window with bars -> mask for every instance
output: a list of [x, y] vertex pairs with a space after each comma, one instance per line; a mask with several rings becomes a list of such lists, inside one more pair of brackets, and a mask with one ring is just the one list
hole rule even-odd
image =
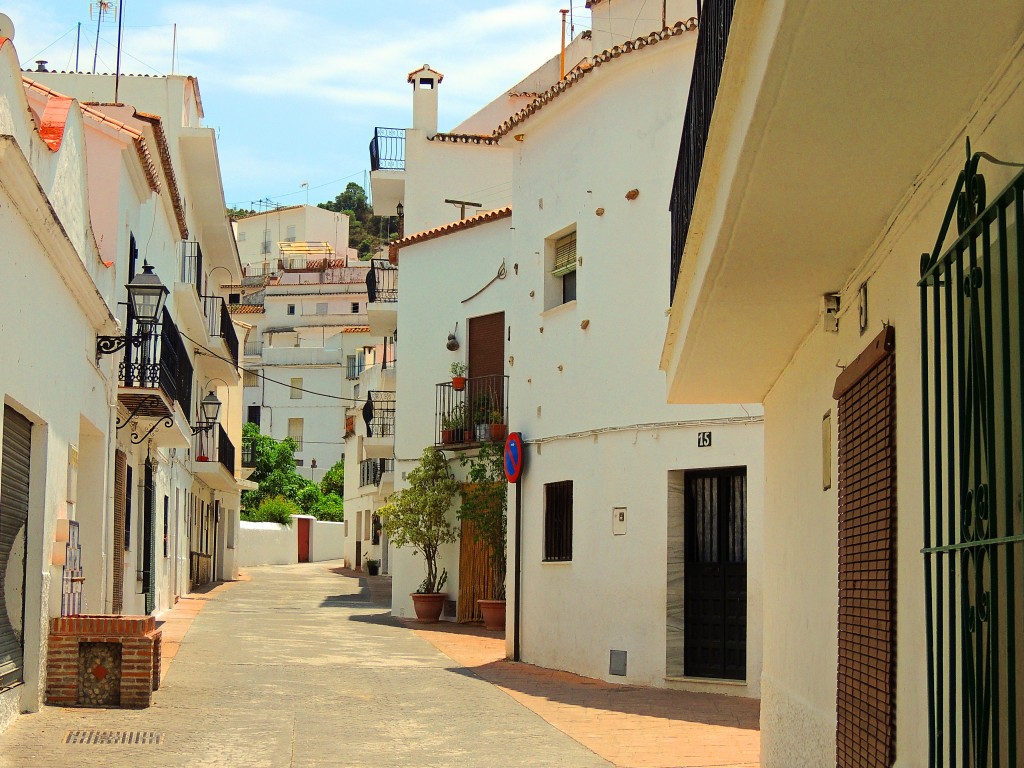
[[243, 373], [243, 387], [257, 387], [259, 383], [259, 376], [256, 371], [244, 370]]
[[351, 305], [351, 311], [354, 315], [359, 313], [360, 306], [359, 302], [352, 302]]
[[573, 495], [573, 481], [561, 481], [545, 484], [544, 553], [544, 561], [572, 561]]
[[290, 418], [288, 421], [288, 437], [296, 442], [297, 446], [296, 450], [300, 452], [303, 448], [304, 419], [300, 418]]
[[290, 399], [302, 399], [303, 378], [299, 377], [292, 377], [290, 380]]

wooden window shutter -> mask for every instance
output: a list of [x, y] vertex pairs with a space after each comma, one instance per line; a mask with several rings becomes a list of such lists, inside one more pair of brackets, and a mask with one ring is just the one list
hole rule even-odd
[[468, 364], [468, 373], [470, 378], [500, 375], [504, 374], [504, 339], [505, 333], [504, 312], [469, 319]]
[[895, 437], [896, 397], [894, 329], [888, 326], [839, 377], [833, 394], [838, 400], [839, 517], [837, 721], [836, 750], [838, 768], [889, 768], [895, 759], [896, 651], [896, 471]]
[[574, 232], [557, 240], [555, 246], [555, 253], [554, 266], [551, 274], [555, 277], [561, 277], [576, 270], [577, 266], [576, 233]]
[[118, 450], [115, 453], [114, 490], [115, 494], [114, 503], [114, 514], [113, 577], [112, 613], [120, 615], [123, 611], [124, 542], [127, 487], [127, 457], [124, 451]]

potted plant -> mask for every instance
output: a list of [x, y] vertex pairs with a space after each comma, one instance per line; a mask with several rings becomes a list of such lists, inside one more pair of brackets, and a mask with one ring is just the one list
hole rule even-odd
[[473, 417], [474, 425], [474, 434], [476, 442], [485, 442], [490, 439], [490, 428], [491, 400], [490, 395], [485, 393], [476, 398]]
[[465, 441], [466, 415], [466, 408], [464, 403], [460, 403], [452, 406], [451, 410], [442, 417], [442, 443], [446, 444], [461, 443]]
[[369, 576], [377, 576], [379, 573], [380, 560], [374, 559], [367, 556], [364, 560], [364, 562]]
[[450, 371], [452, 378], [452, 388], [457, 391], [465, 390], [467, 367], [463, 362], [455, 361], [450, 365]]
[[499, 410], [494, 410], [489, 414], [488, 423], [490, 440], [496, 442], [504, 441], [507, 434], [507, 425], [505, 422], [504, 414]]
[[410, 546], [423, 556], [426, 575], [418, 590], [412, 596], [418, 620], [422, 622], [435, 622], [439, 619], [446, 595], [442, 592], [447, 576], [446, 571], [438, 572], [438, 550], [442, 544], [454, 542], [457, 538], [457, 530], [448, 520], [447, 515], [459, 486], [449, 471], [444, 454], [433, 446], [428, 446], [423, 452], [417, 465], [408, 475], [409, 486], [394, 493], [385, 505], [378, 510], [383, 530], [390, 542], [399, 547]]
[[487, 548], [491, 579], [490, 598], [478, 600], [486, 629], [503, 630], [505, 626], [505, 597], [507, 514], [507, 486], [503, 466], [503, 445], [496, 443], [485, 443], [475, 457], [464, 456], [461, 460], [462, 465], [467, 468], [467, 482], [462, 485], [463, 502], [458, 511], [459, 518], [473, 523], [474, 537]]

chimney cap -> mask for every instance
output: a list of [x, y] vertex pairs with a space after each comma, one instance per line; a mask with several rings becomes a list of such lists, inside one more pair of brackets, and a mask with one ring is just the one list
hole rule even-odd
[[48, 72], [46, 65], [49, 62], [46, 60], [36, 60], [37, 67], [35, 71], [38, 72]]
[[428, 64], [424, 64], [419, 68], [409, 73], [407, 77], [407, 83], [415, 83], [416, 79], [423, 73], [428, 73], [434, 76], [437, 83], [440, 83], [445, 75], [431, 68]]

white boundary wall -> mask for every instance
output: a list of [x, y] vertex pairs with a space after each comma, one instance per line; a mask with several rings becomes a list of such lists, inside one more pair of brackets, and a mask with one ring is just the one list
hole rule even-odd
[[[279, 565], [296, 564], [298, 560], [298, 518], [304, 516], [294, 516], [291, 527], [276, 523], [241, 521], [238, 549], [238, 563], [241, 567], [261, 565]], [[310, 539], [309, 554], [311, 562], [339, 559], [343, 558], [344, 540], [344, 523], [318, 521], [312, 518], [305, 518], [310, 520]]]

